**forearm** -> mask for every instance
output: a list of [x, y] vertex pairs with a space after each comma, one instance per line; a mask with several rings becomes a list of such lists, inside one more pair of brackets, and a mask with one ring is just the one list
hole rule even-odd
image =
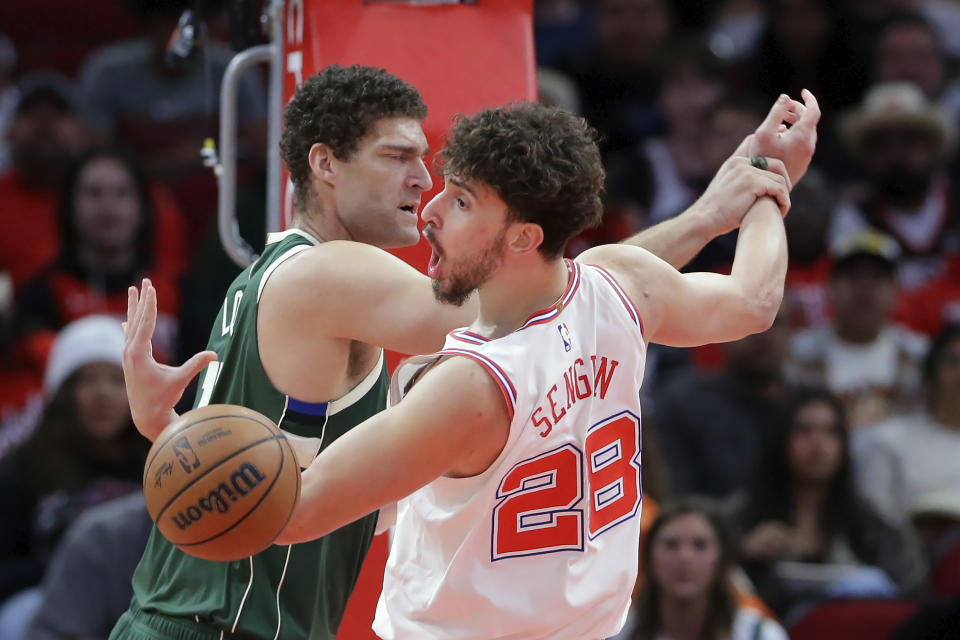
[[736, 280], [743, 293], [744, 299], [751, 312], [757, 314], [759, 320], [769, 325], [773, 320], [782, 301], [787, 264], [787, 244], [783, 220], [776, 202], [767, 196], [757, 200], [744, 217], [740, 228], [731, 276]]
[[701, 215], [700, 209], [702, 205], [697, 202], [681, 214], [650, 227], [622, 241], [622, 243], [640, 247], [652, 253], [678, 270], [690, 262], [715, 236], [707, 223], [707, 216]]

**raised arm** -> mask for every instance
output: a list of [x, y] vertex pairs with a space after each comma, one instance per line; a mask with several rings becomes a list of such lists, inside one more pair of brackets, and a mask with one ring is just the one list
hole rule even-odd
[[[748, 137], [724, 163], [699, 199], [680, 215], [653, 226], [627, 239], [622, 243], [644, 248], [678, 269], [687, 264], [710, 240], [739, 226], [741, 220], [756, 198], [765, 195], [775, 198], [785, 215], [789, 204], [788, 189], [800, 180], [808, 168], [816, 144], [816, 125], [819, 118], [819, 110], [811, 93], [804, 91], [803, 97], [807, 105], [790, 99], [780, 100], [774, 104], [768, 117], [755, 133]], [[769, 168], [787, 178], [786, 190], [765, 180], [760, 170], [749, 165], [749, 156], [763, 156], [771, 160]], [[781, 127], [781, 122], [795, 125], [788, 131]]]
[[398, 404], [372, 417], [339, 438], [320, 454], [302, 476], [301, 498], [287, 527], [277, 540], [277, 544], [290, 544], [320, 537], [385, 505], [403, 498], [437, 478], [448, 473], [459, 476], [475, 475], [485, 470], [501, 452], [508, 436], [510, 420], [502, 393], [493, 380], [479, 365], [465, 358], [451, 358], [429, 371]]
[[771, 325], [781, 302], [787, 262], [786, 241], [781, 214], [772, 199], [765, 197], [756, 201], [742, 222], [731, 275], [696, 273], [683, 274], [642, 248], [623, 245], [605, 245], [588, 250], [578, 257], [579, 261], [607, 268], [620, 282], [637, 307], [643, 319], [646, 340], [673, 346], [690, 346], [735, 340], [764, 330]]
[[303, 252], [278, 269], [265, 289], [264, 300], [268, 294], [271, 308], [282, 309], [284, 324], [299, 334], [355, 340], [406, 354], [428, 354], [441, 349], [446, 335], [452, 329], [469, 325], [476, 316], [476, 301], [474, 297], [461, 307], [440, 303], [434, 297], [430, 279], [395, 256], [370, 245], [344, 241], [330, 241]]

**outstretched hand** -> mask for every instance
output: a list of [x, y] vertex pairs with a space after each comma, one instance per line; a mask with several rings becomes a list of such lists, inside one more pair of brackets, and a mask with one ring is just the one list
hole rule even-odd
[[174, 367], [157, 362], [153, 356], [152, 339], [157, 317], [156, 291], [149, 279], [143, 279], [141, 291], [131, 285], [128, 289], [127, 321], [123, 323], [124, 339], [122, 362], [128, 398], [134, 423], [143, 434], [152, 441], [173, 418], [173, 410], [191, 380], [211, 362], [218, 358], [214, 351], [204, 351], [196, 354], [180, 366]]

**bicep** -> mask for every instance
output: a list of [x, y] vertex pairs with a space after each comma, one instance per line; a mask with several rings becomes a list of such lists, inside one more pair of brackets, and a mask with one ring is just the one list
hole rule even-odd
[[[306, 319], [311, 332], [319, 331], [327, 337], [351, 339], [408, 354], [432, 353], [442, 348], [446, 332], [471, 322], [473, 308], [468, 306], [460, 308], [441, 304], [434, 298], [430, 279], [400, 259], [380, 249], [355, 243], [328, 243], [295, 259], [280, 285], [271, 285], [289, 304], [289, 317]], [[315, 295], [303, 296], [304, 291], [314, 291]]]
[[752, 332], [753, 327], [745, 310], [745, 298], [736, 280], [728, 276], [709, 272], [681, 273], [649, 252], [637, 247], [618, 245], [604, 245], [580, 254], [583, 262], [603, 267], [614, 275], [643, 317], [646, 339], [650, 342], [679, 347], [687, 347], [738, 339]]

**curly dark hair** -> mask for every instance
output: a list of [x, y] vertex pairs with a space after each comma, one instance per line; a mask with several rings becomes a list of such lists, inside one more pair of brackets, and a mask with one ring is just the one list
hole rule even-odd
[[309, 77], [299, 86], [284, 112], [284, 128], [280, 142], [281, 155], [295, 189], [296, 204], [298, 209], [305, 203], [309, 195], [309, 175], [308, 152], [313, 144], [320, 142], [327, 144], [337, 158], [346, 159], [356, 150], [359, 142], [379, 119], [395, 117], [410, 117], [422, 121], [427, 116], [427, 108], [418, 90], [410, 84], [382, 69], [358, 65], [346, 67], [332, 65]]
[[490, 186], [508, 206], [510, 220], [536, 223], [543, 229], [544, 239], [539, 249], [542, 255], [552, 259], [562, 254], [568, 240], [579, 232], [599, 224], [603, 212], [601, 198], [604, 186], [605, 174], [597, 144], [596, 131], [584, 120], [560, 108], [531, 103], [518, 103], [482, 111], [472, 116], [457, 116], [451, 135], [439, 158], [444, 173]]

